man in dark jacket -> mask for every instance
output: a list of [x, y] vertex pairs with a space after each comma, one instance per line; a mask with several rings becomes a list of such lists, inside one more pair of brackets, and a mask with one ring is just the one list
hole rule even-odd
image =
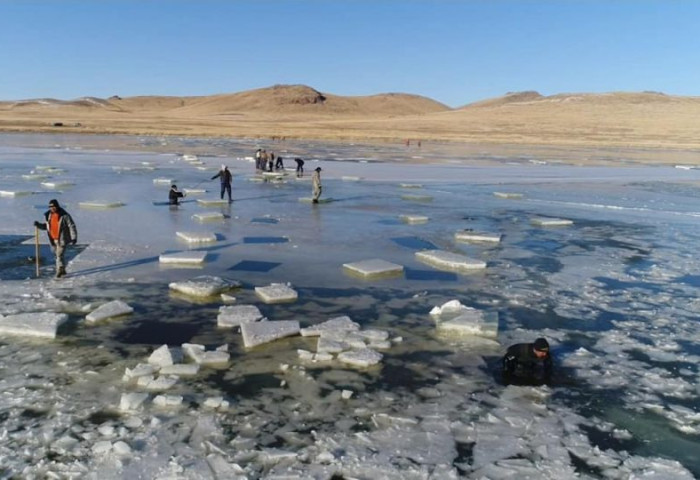
[[170, 190], [169, 193], [169, 204], [172, 205], [178, 205], [179, 203], [179, 199], [185, 196], [186, 195], [178, 190], [176, 185], [172, 185]]
[[77, 242], [77, 231], [76, 226], [71, 216], [61, 207], [56, 199], [49, 200], [49, 210], [44, 213], [45, 222], [34, 221], [35, 228], [47, 231], [51, 248], [55, 255], [56, 267], [56, 272], [55, 277], [59, 278], [66, 275], [64, 256], [66, 245], [75, 245]]
[[221, 190], [220, 197], [223, 201], [224, 197], [224, 193], [227, 192], [228, 196], [229, 203], [233, 201], [232, 198], [231, 189], [232, 175], [228, 169], [228, 166], [222, 165], [220, 170], [217, 174], [212, 177], [212, 180], [220, 177]]
[[535, 371], [539, 364], [542, 366], [542, 372], [543, 380], [547, 381], [551, 375], [552, 369], [552, 361], [547, 340], [543, 338], [538, 338], [532, 343], [521, 343], [510, 346], [504, 356], [502, 361], [503, 375], [506, 380], [515, 376], [530, 378], [534, 378], [536, 373]]

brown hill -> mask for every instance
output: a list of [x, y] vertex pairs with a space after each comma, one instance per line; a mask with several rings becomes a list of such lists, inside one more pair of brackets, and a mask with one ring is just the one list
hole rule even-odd
[[689, 149], [700, 149], [700, 98], [667, 95], [656, 92], [591, 94], [587, 93], [543, 96], [536, 92], [519, 92], [475, 103], [453, 110], [428, 98], [403, 94], [386, 94], [358, 97], [337, 96], [299, 85], [280, 85], [238, 93], [197, 97], [169, 97], [157, 96], [99, 99], [88, 97], [72, 101], [46, 99], [17, 102], [0, 102], [0, 131], [56, 131], [55, 125], [61, 125], [64, 131], [153, 135], [180, 135], [301, 138], [364, 141], [400, 141], [412, 139], [521, 145], [601, 146]]

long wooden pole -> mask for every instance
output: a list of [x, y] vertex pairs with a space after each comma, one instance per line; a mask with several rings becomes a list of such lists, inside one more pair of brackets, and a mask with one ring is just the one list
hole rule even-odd
[[39, 230], [36, 226], [35, 229], [35, 256], [36, 274], [37, 279], [40, 275], [40, 266], [39, 245]]

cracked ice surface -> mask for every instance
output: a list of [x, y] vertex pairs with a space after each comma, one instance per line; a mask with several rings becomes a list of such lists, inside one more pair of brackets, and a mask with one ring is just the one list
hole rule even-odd
[[[51, 339], [0, 335], [0, 475], [19, 478], [183, 478], [374, 478], [399, 479], [520, 478], [690, 479], [700, 475], [696, 451], [700, 433], [698, 288], [697, 227], [700, 171], [628, 165], [623, 168], [532, 164], [529, 160], [550, 160], [562, 151], [450, 150], [450, 146], [421, 147], [436, 164], [398, 165], [406, 151], [395, 147], [285, 142], [288, 152], [323, 166], [324, 193], [336, 201], [315, 207], [296, 200], [310, 194], [308, 182], [249, 182], [256, 143], [218, 139], [2, 135], [0, 191], [28, 193], [0, 197], [0, 315], [66, 315]], [[54, 281], [52, 255], [42, 240], [40, 279], [35, 279], [33, 223], [43, 213], [47, 198], [39, 182], [63, 183], [67, 177], [74, 184], [68, 192], [52, 192], [76, 219], [81, 244], [68, 251], [68, 276]], [[556, 358], [551, 385], [501, 385], [497, 367], [506, 346], [546, 335]], [[239, 330], [217, 328], [218, 316], [229, 314], [217, 292], [235, 287], [239, 306], [252, 306], [271, 322], [295, 318], [303, 334], [246, 349]], [[218, 201], [218, 184], [209, 183], [199, 196], [223, 221], [199, 223], [191, 217], [203, 208], [193, 200], [174, 208], [163, 206], [169, 185], [153, 184], [153, 178], [177, 179], [180, 189], [201, 187], [224, 161], [234, 173], [233, 204]], [[498, 314], [497, 340], [436, 334], [433, 306], [449, 316], [459, 315], [460, 305]], [[188, 251], [208, 258], [195, 285], [185, 269], [160, 267], [160, 255], [184, 249], [176, 232], [213, 240]], [[489, 268], [464, 276], [423, 265], [414, 255], [427, 247], [487, 262]], [[404, 267], [405, 274], [370, 284], [342, 273], [342, 265], [360, 258], [379, 258]], [[85, 325], [82, 319], [99, 306], [120, 298], [135, 310], [121, 321]], [[396, 218], [408, 205], [392, 192], [419, 182], [431, 202], [411, 202], [410, 215], [429, 217], [431, 222], [408, 225]], [[288, 282], [300, 293], [295, 303], [267, 304], [256, 295], [255, 286]], [[369, 368], [347, 367], [334, 357], [342, 351], [381, 348], [381, 362]], [[501, 233], [498, 246], [455, 242], [455, 230]], [[79, 207], [95, 198], [124, 200], [123, 207], [104, 210]], [[572, 220], [565, 228], [540, 228], [531, 218]], [[174, 282], [184, 282], [200, 296], [185, 298], [169, 290]], [[640, 152], [579, 152], [589, 158]], [[519, 193], [516, 201], [500, 199], [493, 189]], [[275, 224], [251, 221], [270, 216], [278, 220]], [[40, 178], [31, 176], [37, 164], [43, 165]], [[197, 163], [184, 160], [183, 151], [197, 157]]]

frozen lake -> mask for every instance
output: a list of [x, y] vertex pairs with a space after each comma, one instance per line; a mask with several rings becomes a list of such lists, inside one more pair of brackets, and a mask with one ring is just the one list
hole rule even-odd
[[[587, 152], [602, 159], [620, 155], [625, 167], [589, 167], [557, 163], [559, 149], [521, 152], [439, 146], [416, 148], [243, 140], [17, 135], [0, 135], [0, 315], [51, 312], [68, 314], [53, 340], [0, 334], [0, 478], [298, 479], [614, 478], [688, 479], [700, 475], [699, 299], [700, 170], [632, 164], [626, 152]], [[268, 321], [297, 321], [304, 328], [346, 315], [369, 337], [388, 332], [385, 344], [373, 343], [382, 360], [369, 368], [298, 353], [317, 351], [317, 337], [294, 335], [246, 349], [239, 328], [217, 327], [220, 306], [255, 305]], [[204, 366], [161, 389], [123, 377], [165, 343], [177, 357], [184, 343], [229, 353], [226, 363]], [[53, 259], [42, 232], [41, 277], [34, 276], [34, 220], [40, 220], [50, 198], [57, 198], [78, 224], [79, 242], [68, 254], [68, 277], [54, 281]], [[555, 359], [554, 379], [547, 385], [502, 385], [498, 363], [508, 345], [548, 337]], [[498, 339], [441, 334], [429, 311], [451, 300], [498, 317]], [[281, 181], [266, 181], [255, 174], [251, 157], [258, 146], [282, 155], [288, 170], [297, 156], [306, 159], [304, 178], [289, 170]], [[168, 285], [205, 275], [241, 284], [228, 295], [197, 298], [174, 292]], [[422, 250], [443, 250], [486, 262], [486, 268], [470, 272], [438, 268], [415, 257]], [[342, 265], [377, 258], [403, 267], [401, 273], [379, 277], [351, 275]], [[86, 321], [86, 314], [115, 299], [134, 308], [131, 314], [95, 323]], [[219, 198], [218, 180], [210, 180], [223, 162], [233, 171], [233, 204], [210, 205]], [[265, 303], [254, 288], [287, 283], [299, 296], [285, 303]], [[314, 206], [299, 199], [311, 196], [311, 171], [322, 166], [323, 198], [334, 200]], [[465, 243], [454, 238], [465, 229], [502, 235], [500, 242]], [[193, 191], [179, 207], [164, 206], [170, 183]], [[204, 252], [203, 263], [162, 263], [160, 255]], [[188, 243], [178, 233], [215, 235], [211, 243]], [[541, 226], [541, 219], [571, 219], [571, 225]], [[144, 394], [141, 404], [123, 405], [127, 394]], [[400, 216], [428, 217], [413, 224]], [[222, 218], [207, 221], [206, 213], [222, 213]], [[89, 201], [113, 206], [94, 209]]]

